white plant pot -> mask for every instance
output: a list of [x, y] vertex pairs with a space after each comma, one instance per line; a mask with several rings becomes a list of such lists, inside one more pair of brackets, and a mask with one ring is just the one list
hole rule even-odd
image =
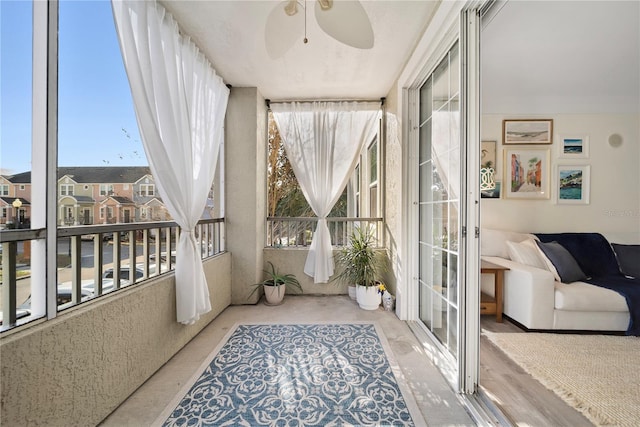
[[278, 305], [282, 303], [286, 290], [286, 286], [282, 285], [278, 286], [272, 286], [264, 285], [263, 287], [265, 295], [267, 305]]
[[376, 286], [364, 287], [366, 286], [357, 286], [356, 290], [357, 296], [357, 301], [360, 307], [365, 310], [376, 310], [380, 306], [381, 300], [381, 295], [379, 294]]
[[356, 285], [349, 285], [348, 287], [348, 291], [349, 297], [353, 300], [357, 300], [357, 298]]

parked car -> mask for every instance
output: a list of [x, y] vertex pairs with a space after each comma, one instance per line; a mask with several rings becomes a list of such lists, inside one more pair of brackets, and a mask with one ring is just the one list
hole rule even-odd
[[[120, 266], [120, 281], [121, 285], [128, 285], [130, 282], [130, 266]], [[103, 279], [110, 279], [113, 281], [114, 272], [114, 268], [109, 268], [104, 271], [103, 275]], [[136, 266], [135, 275], [135, 281], [137, 281], [144, 276], [144, 272], [140, 266]], [[104, 281], [103, 283], [103, 290], [104, 288]]]
[[[22, 307], [22, 306], [16, 309], [16, 320], [17, 320], [21, 319], [30, 315], [31, 313], [29, 309], [23, 308]], [[4, 316], [2, 311], [0, 311], [0, 325], [4, 324], [3, 323]]]
[[[171, 255], [170, 260], [172, 265], [175, 265], [176, 261], [176, 251], [171, 251]], [[160, 255], [160, 260], [163, 264], [167, 262], [167, 256], [166, 252], [161, 252]], [[156, 262], [156, 254], [151, 254], [149, 257], [152, 262]]]
[[[58, 309], [64, 309], [72, 306], [72, 282], [64, 282], [57, 285], [57, 303]], [[89, 279], [81, 281], [81, 303], [95, 297], [95, 282]], [[113, 277], [113, 268], [109, 268], [103, 273], [102, 288], [102, 294], [109, 293], [115, 289]], [[31, 303], [31, 296], [17, 309], [17, 319], [30, 315]], [[129, 284], [130, 271], [129, 266], [122, 266], [120, 272], [120, 286], [126, 286]], [[140, 267], [136, 267], [136, 280], [143, 278], [144, 272]]]
[[[65, 286], [58, 286], [57, 293], [57, 302], [58, 310], [62, 310], [67, 308], [73, 305], [72, 300], [72, 288]], [[93, 287], [92, 285], [90, 289], [84, 286], [81, 289], [81, 302], [86, 301], [94, 297]], [[90, 284], [93, 285], [93, 283]]]
[[[56, 297], [58, 309], [61, 310], [72, 306], [72, 287], [70, 282], [66, 282], [58, 285]], [[94, 297], [93, 281], [87, 280], [82, 281], [81, 296], [81, 303]], [[25, 302], [18, 307], [17, 312], [17, 318], [25, 317], [31, 314], [31, 295]], [[107, 289], [113, 289], [113, 280], [108, 283], [102, 285], [106, 285]]]

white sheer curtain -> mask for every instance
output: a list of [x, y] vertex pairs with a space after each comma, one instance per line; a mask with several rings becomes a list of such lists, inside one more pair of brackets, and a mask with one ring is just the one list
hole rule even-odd
[[159, 193], [168, 211], [181, 228], [175, 267], [177, 321], [186, 324], [194, 323], [203, 314], [211, 310], [209, 295], [200, 255], [200, 246], [195, 237], [195, 227], [203, 212], [214, 175], [219, 148], [223, 135], [223, 125], [229, 93], [228, 89], [204, 56], [190, 39], [180, 35], [177, 23], [156, 1], [112, 0], [112, 6], [122, 54], [132, 93], [136, 115], [146, 154]]
[[343, 191], [357, 163], [359, 155], [365, 143], [373, 138], [381, 105], [374, 103], [348, 102], [318, 102], [273, 103], [271, 106], [277, 126], [284, 143], [286, 152], [300, 186], [309, 204], [319, 219], [309, 251], [304, 270], [307, 275], [314, 277], [314, 283], [326, 283], [334, 272], [331, 241], [326, 218]]

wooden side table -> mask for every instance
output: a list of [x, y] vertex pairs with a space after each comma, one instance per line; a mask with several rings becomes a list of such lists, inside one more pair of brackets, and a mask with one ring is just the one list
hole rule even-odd
[[496, 318], [496, 322], [502, 323], [503, 305], [503, 293], [504, 271], [509, 270], [509, 268], [498, 265], [481, 259], [481, 273], [494, 274], [494, 298], [484, 293], [481, 293], [481, 297], [480, 314], [495, 314]]

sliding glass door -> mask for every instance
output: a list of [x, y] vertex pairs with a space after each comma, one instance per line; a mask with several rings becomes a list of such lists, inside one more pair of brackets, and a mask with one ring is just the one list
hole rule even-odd
[[420, 122], [418, 160], [419, 227], [418, 255], [419, 317], [424, 326], [437, 338], [453, 357], [457, 359], [458, 341], [458, 306], [459, 255], [458, 241], [460, 234], [459, 207], [460, 189], [460, 149], [459, 50], [457, 42], [449, 51], [419, 89], [419, 112]]

